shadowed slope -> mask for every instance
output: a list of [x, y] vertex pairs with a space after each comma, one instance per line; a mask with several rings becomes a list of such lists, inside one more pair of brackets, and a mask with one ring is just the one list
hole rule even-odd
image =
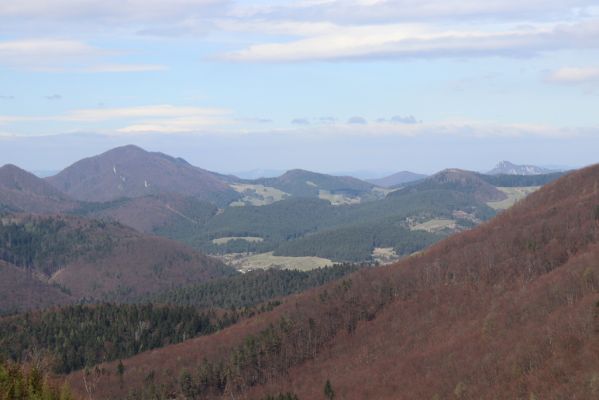
[[234, 270], [217, 260], [199, 253], [177, 242], [162, 238], [144, 235], [120, 224], [67, 216], [48, 216], [15, 215], [2, 218], [0, 224], [0, 259], [10, 262], [23, 270], [31, 271], [40, 281], [59, 284], [70, 291], [75, 299], [80, 298], [107, 300], [122, 300], [141, 294], [235, 274]]

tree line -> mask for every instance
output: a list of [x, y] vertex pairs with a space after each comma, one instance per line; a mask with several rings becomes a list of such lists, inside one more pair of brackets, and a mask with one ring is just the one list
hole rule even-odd
[[201, 311], [191, 306], [158, 306], [150, 304], [133, 305], [100, 304], [98, 305], [78, 305], [40, 312], [31, 312], [11, 317], [0, 319], [0, 356], [17, 361], [22, 361], [32, 356], [47, 358], [55, 373], [66, 373], [102, 362], [132, 356], [140, 352], [180, 342], [196, 336], [208, 334], [237, 322], [240, 318], [251, 314], [251, 310], [232, 310], [224, 312], [211, 311]]
[[339, 279], [367, 265], [339, 264], [330, 267], [326, 267], [308, 271], [286, 270], [271, 269], [266, 271], [259, 270], [189, 286], [173, 289], [143, 297], [137, 301], [177, 305], [185, 305], [200, 308], [221, 308], [225, 309], [251, 307], [266, 301], [296, 293]]

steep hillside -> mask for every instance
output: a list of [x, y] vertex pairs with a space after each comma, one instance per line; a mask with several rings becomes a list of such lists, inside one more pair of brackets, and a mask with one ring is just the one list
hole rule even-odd
[[368, 182], [378, 186], [384, 187], [388, 188], [401, 185], [403, 184], [421, 180], [426, 178], [428, 176], [421, 174], [415, 173], [408, 171], [401, 171], [396, 173], [382, 178], [376, 179], [369, 179]]
[[102, 154], [79, 161], [52, 177], [46, 180], [60, 190], [79, 200], [93, 202], [104, 202], [126, 197], [130, 198], [169, 193], [191, 196], [225, 205], [240, 196], [214, 173], [192, 166], [183, 159], [171, 157], [161, 153], [152, 153], [135, 146], [129, 145], [111, 150]]
[[235, 272], [216, 260], [198, 253], [178, 243], [162, 238], [143, 235], [120, 224], [65, 216], [41, 216], [18, 215], [3, 217], [0, 224], [0, 258], [24, 270], [31, 271], [40, 281], [59, 285], [69, 291], [74, 298], [122, 300], [128, 297], [190, 283], [199, 282], [213, 278], [231, 275]]
[[38, 279], [29, 271], [24, 270], [8, 263], [0, 260], [0, 315], [7, 313], [19, 312], [24, 310], [48, 307], [57, 305], [68, 304], [75, 299], [58, 286], [46, 283]]
[[[125, 393], [137, 393], [139, 399], [153, 392], [194, 394], [198, 398], [235, 398], [258, 399], [268, 393], [295, 392], [300, 399], [322, 398], [325, 381], [342, 399], [412, 399], [455, 398], [541, 399], [596, 398], [598, 393], [597, 324], [599, 289], [599, 165], [568, 175], [540, 190], [490, 222], [441, 242], [423, 253], [389, 267], [361, 270], [339, 283], [291, 297], [274, 310], [210, 336], [197, 339], [125, 360], [125, 385], [121, 390], [114, 375], [103, 377], [94, 398], [123, 398]], [[69, 380], [78, 392], [82, 393], [80, 374], [73, 374]], [[186, 371], [191, 374], [185, 385], [180, 385], [177, 376]], [[104, 366], [109, 371], [116, 369], [115, 363]]]
[[218, 209], [214, 204], [199, 200], [195, 197], [172, 194], [162, 194], [133, 198], [126, 198], [104, 203], [84, 203], [72, 213], [87, 217], [114, 220], [145, 233], [157, 233], [168, 232], [167, 236], [180, 237], [202, 225], [218, 213]]
[[76, 207], [76, 203], [58, 190], [43, 180], [30, 173], [15, 166], [9, 164], [0, 167], [0, 211], [52, 212], [61, 212], [70, 210]]

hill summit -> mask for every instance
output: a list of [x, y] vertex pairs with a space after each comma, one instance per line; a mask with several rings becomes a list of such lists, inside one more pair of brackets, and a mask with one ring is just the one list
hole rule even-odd
[[58, 174], [47, 179], [53, 186], [78, 200], [101, 202], [110, 201], [122, 198], [132, 198], [150, 195], [173, 193], [190, 196], [218, 203], [226, 203], [238, 197], [238, 194], [234, 191], [214, 173], [194, 166], [180, 158], [176, 158], [157, 152], [149, 152], [136, 146], [129, 145], [116, 148], [99, 155], [81, 160], [63, 170]]

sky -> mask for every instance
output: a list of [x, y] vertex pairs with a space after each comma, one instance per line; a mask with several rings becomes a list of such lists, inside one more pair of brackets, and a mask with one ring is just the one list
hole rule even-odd
[[177, 156], [203, 168], [227, 173], [260, 169], [280, 170], [302, 168], [326, 172], [353, 172], [375, 176], [401, 170], [429, 173], [449, 167], [486, 171], [501, 160], [530, 164], [576, 167], [599, 162], [599, 0], [298, 0], [251, 1], [245, 0], [6, 0], [0, 2], [0, 164], [13, 163], [30, 170], [59, 170], [81, 158], [91, 156], [120, 145], [131, 144]]

